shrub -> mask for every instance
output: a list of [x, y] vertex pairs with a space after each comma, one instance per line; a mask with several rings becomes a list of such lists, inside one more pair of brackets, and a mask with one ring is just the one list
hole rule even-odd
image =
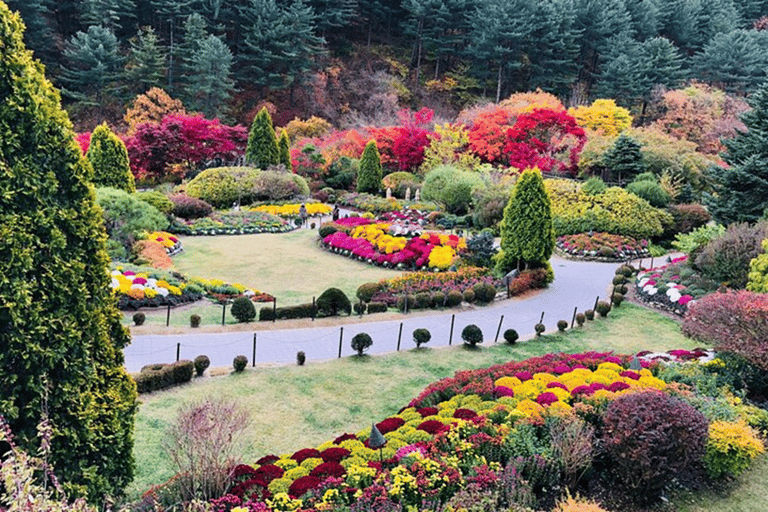
[[744, 291], [737, 292], [717, 293], [707, 295], [693, 303], [689, 308], [682, 325], [683, 334], [713, 345], [716, 350], [738, 354], [763, 370], [768, 370], [768, 324], [765, 320], [768, 316], [768, 295]]
[[416, 344], [418, 349], [422, 344], [425, 344], [429, 342], [431, 338], [431, 334], [429, 330], [425, 328], [418, 328], [413, 331], [413, 340]]
[[414, 306], [413, 304], [414, 309], [428, 309], [431, 305], [431, 296], [429, 292], [422, 292], [415, 294], [414, 299]]
[[332, 222], [326, 222], [321, 224], [318, 230], [319, 237], [322, 239], [335, 233], [339, 230], [339, 226]]
[[733, 288], [745, 288], [748, 281], [750, 261], [762, 253], [762, 241], [768, 237], [768, 222], [763, 222], [753, 226], [746, 224], [734, 224], [728, 227], [724, 234], [708, 243], [695, 260], [695, 264], [701, 271], [704, 276], [717, 282], [724, 283]]
[[763, 453], [764, 449], [763, 443], [755, 434], [749, 426], [742, 422], [738, 423], [723, 421], [714, 421], [709, 427], [709, 434], [704, 459], [705, 467], [709, 476], [715, 479], [725, 476], [737, 477], [749, 467], [754, 458]]
[[453, 289], [448, 292], [446, 296], [446, 307], [455, 307], [461, 304], [463, 300], [463, 294], [459, 290]]
[[378, 194], [382, 184], [382, 168], [379, 153], [375, 141], [371, 140], [366, 145], [360, 160], [360, 165], [357, 180], [357, 192], [364, 193]]
[[168, 225], [168, 218], [150, 204], [139, 200], [134, 196], [123, 191], [111, 188], [97, 188], [96, 193], [96, 199], [102, 210], [104, 224], [108, 235], [111, 239], [119, 241], [128, 251], [144, 231], [150, 232], [164, 230]]
[[612, 280], [612, 284], [615, 285], [622, 285], [626, 283], [627, 282], [626, 278], [622, 275], [615, 275]]
[[566, 320], [559, 320], [557, 323], [557, 325], [558, 331], [563, 332], [567, 329], [569, 324], [568, 323]]
[[585, 193], [592, 196], [598, 195], [604, 192], [608, 188], [604, 181], [600, 177], [593, 176], [586, 180], [581, 186], [581, 190]]
[[346, 294], [341, 290], [337, 288], [329, 288], [322, 293], [316, 300], [316, 305], [318, 312], [325, 316], [335, 316], [342, 312], [350, 315], [352, 309], [350, 301]]
[[183, 194], [177, 194], [169, 197], [173, 205], [171, 213], [177, 217], [189, 220], [207, 217], [213, 212], [213, 207], [208, 203], [202, 200]]
[[316, 315], [318, 309], [311, 303], [306, 303], [292, 306], [280, 307], [281, 308], [265, 307], [261, 308], [259, 312], [259, 321], [269, 321], [279, 319], [289, 319], [310, 318]]
[[275, 312], [273, 307], [262, 307], [259, 311], [259, 321], [271, 321], [276, 320]]
[[689, 233], [695, 229], [705, 225], [711, 220], [711, 216], [706, 208], [699, 204], [693, 203], [691, 204], [685, 204], [669, 205], [668, 210], [672, 215], [674, 222], [670, 228], [671, 233]]
[[351, 341], [351, 345], [352, 349], [356, 351], [358, 356], [362, 356], [365, 351], [373, 344], [373, 341], [369, 334], [362, 332], [364, 333], [359, 333], [354, 336]]
[[231, 311], [232, 315], [241, 323], [250, 322], [256, 318], [256, 310], [252, 301], [247, 297], [239, 297], [233, 300]]
[[515, 344], [519, 338], [519, 336], [518, 332], [514, 329], [508, 329], [504, 331], [503, 336], [505, 340], [508, 344]]
[[620, 293], [613, 293], [611, 297], [611, 301], [612, 305], [616, 307], [620, 307], [624, 299], [624, 295]]
[[556, 508], [551, 512], [610, 512], [601, 507], [599, 503], [582, 498], [569, 496], [567, 498], [558, 502]]
[[369, 302], [367, 310], [368, 310], [368, 314], [386, 312], [388, 308], [387, 304], [382, 302]]
[[365, 313], [366, 309], [366, 304], [362, 302], [355, 302], [353, 306], [355, 313], [361, 315]]
[[611, 309], [611, 304], [605, 301], [599, 301], [597, 304], [596, 310], [598, 314], [602, 317], [607, 317], [607, 316]]
[[463, 292], [463, 301], [470, 303], [474, 302], [476, 298], [474, 290], [470, 288], [469, 288]]
[[635, 271], [633, 267], [628, 265], [620, 265], [615, 272], [616, 275], [621, 275], [627, 278], [632, 277], [630, 276], [634, 275]]
[[270, 171], [262, 171], [256, 178], [254, 183], [253, 194], [254, 199], [260, 201], [278, 201], [287, 200], [296, 197], [304, 197], [309, 196], [309, 188], [304, 178], [296, 174], [289, 172], [268, 170]]
[[422, 190], [422, 197], [426, 200], [437, 201], [443, 203], [447, 212], [460, 215], [469, 211], [474, 190], [485, 187], [485, 182], [482, 175], [476, 172], [466, 172], [450, 166], [439, 166], [426, 174]]
[[233, 360], [233, 367], [235, 372], [239, 373], [244, 371], [248, 363], [248, 358], [244, 355], [237, 355]]
[[648, 391], [620, 396], [609, 405], [603, 416], [603, 446], [612, 463], [608, 469], [629, 487], [630, 494], [650, 500], [655, 499], [674, 475], [689, 468], [700, 460], [704, 452], [707, 436], [707, 419], [693, 407], [674, 397], [655, 391]]
[[194, 360], [194, 366], [196, 374], [198, 377], [202, 376], [204, 372], [210, 365], [210, 360], [208, 356], [204, 355], [198, 355]]
[[575, 317], [577, 325], [579, 326], [583, 326], [586, 320], [586, 317], [584, 313], [577, 313], [576, 317]]
[[144, 367], [139, 374], [134, 376], [138, 393], [146, 393], [167, 388], [184, 383], [189, 382], [193, 376], [195, 367], [193, 361], [181, 360], [171, 364], [149, 365]]
[[146, 317], [145, 313], [140, 312], [136, 312], [132, 317], [133, 322], [136, 326], [140, 326], [144, 324]]
[[234, 203], [245, 204], [253, 203], [254, 193], [254, 185], [260, 173], [258, 169], [247, 167], [223, 167], [207, 169], [199, 174], [187, 184], [186, 191], [188, 195], [205, 201], [215, 207], [222, 208], [230, 208]]
[[750, 269], [748, 275], [747, 289], [750, 291], [760, 293], [768, 293], [768, 239], [762, 241], [762, 246], [765, 252], [752, 259], [750, 263]]
[[676, 249], [687, 254], [693, 260], [709, 242], [721, 236], [725, 233], [725, 227], [718, 224], [709, 224], [695, 229], [691, 232], [686, 234], [679, 234], [675, 236], [675, 240], [672, 242], [672, 246]]
[[544, 324], [542, 323], [536, 323], [534, 327], [535, 332], [536, 336], [539, 336], [545, 332], [546, 328]]
[[200, 316], [196, 314], [192, 314], [190, 317], [190, 327], [195, 328], [199, 327], [201, 321], [201, 317]]
[[298, 351], [296, 356], [297, 364], [297, 365], [301, 366], [305, 364], [306, 359], [306, 355], [304, 351]]
[[473, 348], [478, 344], [483, 342], [483, 334], [481, 329], [477, 325], [473, 324], [468, 324], [462, 331], [461, 336], [464, 343], [466, 345]]
[[590, 309], [587, 309], [584, 314], [587, 320], [594, 320], [594, 316], [595, 314], [594, 310]]
[[434, 292], [431, 296], [431, 302], [430, 307], [434, 308], [438, 308], [443, 307], [445, 303], [446, 297], [445, 293], [437, 291], [439, 292]]
[[411, 199], [416, 190], [416, 189], [420, 187], [420, 179], [412, 173], [400, 171], [398, 172], [390, 173], [383, 178], [383, 187], [391, 189], [393, 195], [398, 198], [404, 199], [408, 188], [411, 188]]
[[409, 310], [413, 309], [415, 300], [413, 296], [407, 295], [405, 296], [401, 296], [397, 298], [396, 305], [397, 309], [402, 312], [406, 312]]
[[495, 299], [497, 291], [493, 285], [489, 283], [484, 282], [475, 284], [472, 289], [475, 294], [475, 299], [482, 303], [490, 303]]

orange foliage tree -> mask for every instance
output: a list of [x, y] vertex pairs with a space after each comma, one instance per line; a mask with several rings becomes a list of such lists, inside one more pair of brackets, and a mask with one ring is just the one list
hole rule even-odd
[[124, 115], [124, 120], [128, 126], [128, 135], [132, 135], [135, 131], [137, 126], [146, 123], [160, 123], [165, 116], [172, 114], [187, 114], [181, 101], [171, 98], [164, 90], [157, 87], [153, 87], [143, 94], [137, 96]]

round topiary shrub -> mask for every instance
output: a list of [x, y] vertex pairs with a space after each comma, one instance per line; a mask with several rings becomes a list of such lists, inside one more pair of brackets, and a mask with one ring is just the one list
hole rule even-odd
[[425, 328], [418, 328], [413, 331], [413, 340], [416, 344], [416, 348], [420, 348], [421, 345], [429, 342], [431, 338], [431, 334], [429, 330]]
[[366, 350], [373, 344], [372, 338], [368, 334], [363, 332], [355, 335], [351, 341], [351, 345], [352, 349], [356, 351], [358, 356], [362, 356], [365, 350]]
[[483, 334], [481, 329], [477, 325], [473, 324], [468, 324], [462, 331], [461, 336], [464, 344], [472, 348], [473, 348], [478, 344], [483, 342]]
[[196, 314], [192, 314], [190, 317], [190, 326], [193, 328], [197, 328], [199, 327], [201, 322], [201, 318], [200, 316]]
[[145, 314], [141, 312], [136, 312], [132, 317], [133, 322], [136, 326], [140, 326], [143, 325], [146, 319], [146, 315]]
[[537, 323], [534, 327], [536, 335], [537, 336], [539, 336], [545, 332], [546, 328], [544, 324], [542, 323]]
[[446, 307], [456, 307], [460, 305], [463, 300], [463, 294], [459, 290], [453, 289], [448, 292], [446, 299]]
[[519, 339], [519, 335], [517, 331], [514, 329], [508, 329], [504, 331], [503, 336], [505, 340], [508, 344], [515, 344], [518, 339]]
[[426, 309], [430, 307], [431, 303], [431, 295], [427, 292], [419, 292], [414, 297], [414, 309]]
[[397, 309], [401, 312], [406, 312], [414, 308], [414, 297], [407, 295], [409, 296], [401, 296], [397, 298], [396, 305]]
[[196, 374], [199, 377], [203, 375], [205, 370], [210, 366], [210, 360], [208, 356], [204, 355], [198, 355], [194, 360], [194, 366]]
[[584, 313], [577, 313], [576, 318], [576, 322], [578, 326], [583, 326], [586, 320], [586, 317]]
[[253, 321], [256, 317], [256, 310], [252, 301], [247, 297], [239, 297], [233, 300], [231, 311], [232, 315], [241, 323]]
[[616, 275], [622, 275], [627, 278], [631, 277], [634, 273], [634, 269], [632, 266], [626, 265], [620, 265], [615, 272]]
[[587, 309], [584, 314], [586, 318], [586, 319], [591, 321], [594, 320], [595, 314], [594, 310], [590, 309]]
[[362, 315], [365, 312], [366, 308], [366, 304], [362, 302], [358, 302], [354, 303], [353, 308], [356, 314]]
[[613, 289], [613, 293], [616, 293], [624, 295], [629, 292], [628, 291], [628, 286], [626, 285], [615, 285]]
[[335, 233], [339, 230], [337, 225], [332, 222], [326, 222], [321, 224], [319, 228], [318, 233], [321, 239], [323, 239], [326, 237]]
[[612, 280], [612, 284], [615, 285], [622, 285], [626, 283], [626, 278], [622, 275], [615, 275]]
[[557, 323], [557, 325], [558, 331], [563, 332], [567, 329], [568, 326], [568, 322], [565, 320], [559, 320]]
[[190, 196], [204, 201], [216, 207], [223, 208], [230, 208], [234, 203], [245, 204], [250, 204], [254, 198], [256, 181], [260, 173], [258, 169], [247, 167], [223, 167], [204, 170], [187, 184], [186, 193]]
[[244, 355], [237, 355], [233, 360], [233, 367], [235, 371], [239, 373], [244, 371], [248, 363], [248, 358]]
[[472, 289], [475, 295], [475, 299], [483, 304], [492, 302], [496, 296], [496, 288], [492, 285], [488, 283], [476, 283]]
[[301, 351], [298, 351], [297, 354], [296, 358], [297, 362], [297, 365], [301, 366], [305, 364], [306, 358], [305, 352]]
[[599, 301], [597, 304], [596, 310], [598, 314], [602, 317], [607, 317], [607, 316], [611, 309], [611, 304], [605, 301]]
[[143, 191], [134, 193], [136, 198], [153, 206], [162, 213], [167, 214], [171, 213], [174, 207], [174, 203], [163, 193], [156, 191]]
[[469, 288], [463, 292], [463, 301], [470, 303], [474, 302], [476, 298], [475, 293], [471, 288]]
[[431, 299], [431, 307], [436, 308], [443, 307], [446, 301], [446, 297], [445, 293], [439, 291], [432, 294]]
[[381, 288], [381, 284], [373, 282], [365, 283], [359, 286], [356, 292], [356, 297], [360, 300], [367, 303], [371, 301], [374, 294], [378, 292]]
[[708, 432], [708, 420], [692, 406], [678, 399], [657, 391], [647, 391], [620, 396], [611, 403], [602, 417], [603, 429], [603, 446], [610, 462], [607, 469], [625, 484], [629, 493], [646, 502], [656, 499], [675, 475], [691, 468], [700, 461], [705, 451]]
[[624, 295], [619, 293], [613, 293], [611, 298], [612, 304], [616, 307], [620, 307], [624, 299]]
[[352, 307], [348, 297], [343, 291], [337, 288], [329, 288], [322, 293], [316, 300], [316, 305], [319, 313], [323, 316], [336, 316], [341, 312], [351, 315]]

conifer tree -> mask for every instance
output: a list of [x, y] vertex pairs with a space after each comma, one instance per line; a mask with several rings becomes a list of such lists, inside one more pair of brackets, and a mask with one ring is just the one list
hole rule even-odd
[[60, 104], [60, 97], [22, 43], [22, 21], [0, 1], [0, 90], [5, 91], [0, 98], [0, 233], [0, 366], [0, 410], [8, 421], [19, 446], [29, 453], [36, 453], [39, 446], [37, 427], [44, 416], [52, 427], [49, 462], [71, 496], [83, 495], [95, 501], [107, 494], [117, 497], [134, 476], [133, 425], [137, 405], [135, 385], [125, 370], [122, 349], [131, 341], [110, 291], [104, 226], [94, 196], [91, 170], [74, 139], [72, 126]]
[[198, 50], [192, 58], [192, 75], [186, 79], [193, 93], [191, 106], [202, 111], [207, 118], [219, 117], [226, 109], [226, 102], [229, 98], [234, 88], [231, 68], [233, 61], [233, 55], [225, 43], [215, 35], [210, 35], [200, 42]]
[[151, 27], [143, 27], [137, 36], [130, 40], [130, 49], [129, 58], [125, 70], [125, 78], [133, 92], [138, 94], [145, 93], [151, 88], [160, 86], [165, 72], [165, 57], [157, 36]]
[[286, 130], [283, 130], [280, 137], [279, 142], [279, 163], [285, 166], [288, 171], [292, 171], [292, 165], [290, 151], [290, 139]]
[[365, 146], [360, 162], [360, 167], [357, 180], [357, 192], [363, 193], [378, 194], [381, 188], [382, 180], [382, 168], [379, 153], [375, 141], [371, 140]]
[[122, 140], [110, 130], [105, 122], [94, 130], [91, 136], [90, 144], [86, 156], [93, 168], [94, 172], [93, 183], [98, 187], [112, 187], [131, 193], [135, 191], [134, 177], [131, 172], [127, 150]]
[[279, 152], [277, 140], [271, 117], [265, 106], [254, 118], [249, 134], [245, 155], [248, 162], [261, 169], [265, 169], [272, 165], [279, 165]]
[[549, 268], [549, 260], [555, 247], [555, 239], [552, 222], [551, 203], [549, 196], [544, 186], [543, 179], [538, 169], [527, 169], [522, 173], [515, 186], [509, 201], [505, 208], [501, 228], [501, 252], [497, 254], [496, 267], [503, 274], [515, 269], [520, 270], [542, 268]]
[[630, 137], [622, 133], [615, 141], [612, 147], [606, 153], [603, 157], [603, 166], [611, 171], [612, 175], [616, 176], [620, 183], [624, 180], [629, 180], [635, 176], [645, 171], [641, 150], [641, 146]]

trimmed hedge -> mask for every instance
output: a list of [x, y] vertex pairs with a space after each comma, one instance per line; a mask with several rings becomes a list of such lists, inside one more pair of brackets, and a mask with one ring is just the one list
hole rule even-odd
[[369, 302], [368, 305], [368, 314], [386, 312], [388, 308], [387, 304], [382, 302]]
[[289, 319], [293, 319], [310, 318], [317, 315], [317, 308], [311, 303], [281, 307], [274, 309], [271, 307], [264, 307], [259, 310], [259, 321], [267, 321]]
[[142, 368], [140, 373], [132, 376], [136, 384], [138, 393], [146, 393], [169, 388], [178, 385], [191, 381], [195, 370], [195, 365], [193, 361], [187, 360], [181, 360], [171, 364], [162, 364], [148, 365]]

